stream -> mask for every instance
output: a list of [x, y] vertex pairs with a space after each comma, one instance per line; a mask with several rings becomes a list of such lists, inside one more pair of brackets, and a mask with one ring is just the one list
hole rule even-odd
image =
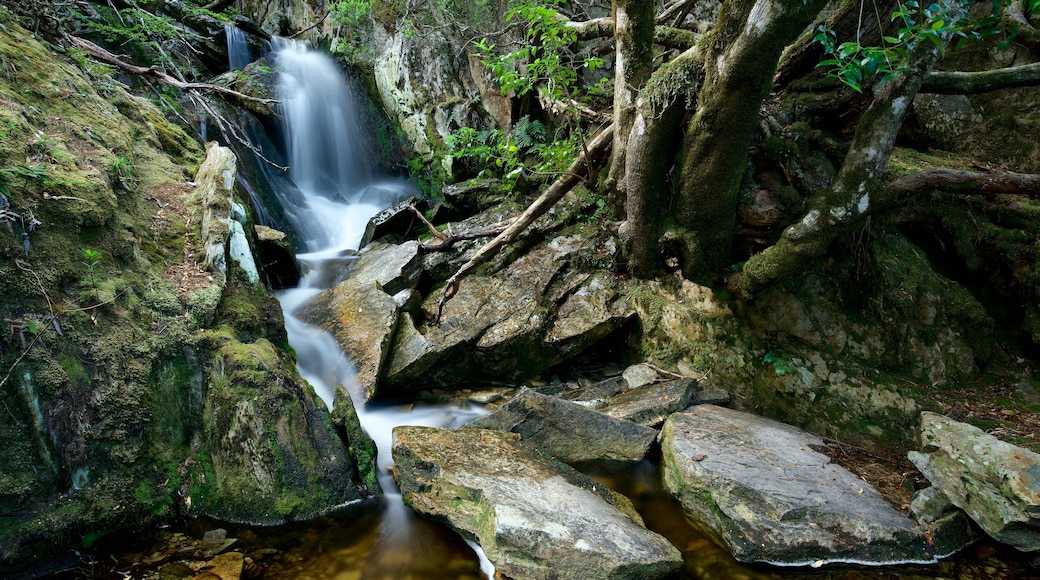
[[[109, 554], [136, 551], [140, 562], [162, 543], [172, 546], [177, 535], [200, 539], [207, 530], [223, 527], [237, 541], [232, 549], [244, 553], [250, 562], [247, 577], [335, 580], [386, 579], [472, 580], [494, 577], [494, 569], [477, 546], [442, 524], [418, 517], [405, 505], [391, 475], [391, 429], [400, 424], [455, 427], [487, 413], [483, 407], [461, 403], [437, 405], [365, 403], [354, 379], [354, 368], [330, 334], [299, 321], [293, 314], [321, 291], [328, 289], [356, 252], [369, 217], [388, 206], [415, 193], [415, 187], [405, 180], [386, 179], [374, 174], [361, 143], [351, 95], [340, 68], [328, 57], [294, 41], [278, 40], [273, 49], [280, 76], [279, 88], [290, 177], [300, 190], [280, 201], [298, 242], [302, 276], [298, 287], [278, 292], [290, 343], [297, 353], [299, 371], [331, 409], [335, 385], [344, 385], [352, 395], [361, 424], [378, 446], [378, 477], [383, 496], [357, 503], [315, 520], [266, 528], [237, 525], [200, 519], [149, 535], [122, 539], [107, 550]], [[982, 544], [936, 567], [872, 569], [839, 566], [817, 571], [748, 566], [737, 563], [730, 554], [687, 520], [677, 502], [663, 490], [657, 459], [646, 459], [636, 463], [604, 463], [582, 466], [582, 472], [630, 498], [650, 529], [668, 538], [684, 555], [685, 565], [675, 579], [859, 578], [934, 577], [983, 578], [1012, 576], [989, 574], [988, 562], [1004, 565], [991, 544]], [[238, 68], [250, 53], [234, 46]]]

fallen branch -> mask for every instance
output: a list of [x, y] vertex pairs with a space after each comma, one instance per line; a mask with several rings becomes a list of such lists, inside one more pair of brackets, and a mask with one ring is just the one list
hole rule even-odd
[[904, 196], [934, 191], [978, 195], [1012, 194], [1033, 197], [1040, 197], [1040, 174], [1027, 174], [1010, 172], [990, 173], [980, 173], [962, 170], [942, 169], [933, 169], [901, 177], [887, 184], [886, 191], [890, 196]]
[[420, 249], [425, 252], [445, 251], [453, 247], [457, 242], [488, 237], [496, 236], [505, 231], [508, 227], [514, 223], [514, 219], [497, 222], [486, 226], [471, 229], [449, 235], [438, 232], [440, 241], [423, 244]]
[[582, 181], [581, 170], [588, 164], [595, 164], [604, 157], [613, 140], [613, 124], [604, 129], [589, 143], [587, 151], [579, 155], [563, 174], [504, 231], [484, 246], [447, 281], [434, 322], [439, 322], [444, 306], [458, 291], [460, 282], [477, 268], [498, 253], [501, 249], [514, 240], [531, 224], [540, 217], [568, 193], [571, 189]]
[[428, 227], [432, 235], [443, 241], [448, 241], [449, 236], [438, 230], [435, 225], [431, 223], [415, 205], [414, 200], [408, 204], [408, 209], [411, 211]]
[[142, 67], [125, 62], [115, 55], [92, 42], [82, 38], [66, 34], [65, 38], [74, 46], [86, 52], [92, 57], [103, 62], [115, 66], [132, 74], [153, 77], [166, 84], [182, 90], [199, 90], [212, 92], [229, 96], [245, 101], [269, 105], [277, 104], [278, 100], [258, 98], [218, 85], [206, 83], [195, 83], [182, 81], [163, 72], [154, 67]]

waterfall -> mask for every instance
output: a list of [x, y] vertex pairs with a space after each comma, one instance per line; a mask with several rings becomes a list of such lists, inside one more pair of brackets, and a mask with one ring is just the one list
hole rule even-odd
[[247, 43], [244, 31], [232, 24], [225, 24], [225, 31], [230, 70], [243, 70], [253, 59], [250, 48]]
[[[456, 406], [366, 406], [356, 386], [354, 367], [329, 333], [301, 322], [293, 313], [336, 279], [329, 272], [344, 268], [357, 248], [368, 220], [380, 210], [415, 193], [415, 187], [406, 181], [375, 177], [357, 122], [353, 98], [340, 68], [327, 56], [292, 40], [278, 39], [274, 44], [274, 58], [280, 73], [276, 92], [281, 105], [284, 138], [290, 178], [296, 187], [284, 194], [275, 192], [303, 252], [297, 256], [304, 270], [299, 287], [278, 292], [290, 344], [296, 350], [299, 372], [331, 408], [335, 385], [344, 385], [352, 395], [362, 426], [377, 445], [378, 479], [384, 493], [378, 538], [365, 566], [365, 573], [378, 577], [408, 577], [411, 573], [412, 557], [422, 556], [420, 546], [431, 542], [428, 529], [417, 525], [413, 512], [404, 505], [390, 473], [392, 427], [403, 424], [454, 427], [486, 413], [484, 409], [462, 409]], [[471, 545], [481, 559], [484, 574], [494, 575], [478, 546]]]

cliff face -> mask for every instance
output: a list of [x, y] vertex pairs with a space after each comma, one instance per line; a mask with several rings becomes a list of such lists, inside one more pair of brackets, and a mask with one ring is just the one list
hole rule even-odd
[[[201, 145], [166, 118], [154, 104], [133, 94], [77, 51], [61, 53], [36, 41], [6, 10], [0, 10], [0, 341], [0, 514], [0, 569], [14, 571], [54, 564], [111, 531], [141, 528], [177, 514], [206, 514], [228, 520], [271, 523], [312, 516], [367, 494], [354, 481], [356, 472], [323, 404], [299, 376], [286, 338], [279, 306], [242, 264], [244, 256], [231, 250], [239, 242], [252, 243], [252, 224], [233, 195], [234, 158], [230, 159], [231, 184], [218, 161], [205, 162]], [[210, 271], [199, 266], [212, 248], [201, 241], [200, 226], [209, 214], [208, 241], [223, 240]]]

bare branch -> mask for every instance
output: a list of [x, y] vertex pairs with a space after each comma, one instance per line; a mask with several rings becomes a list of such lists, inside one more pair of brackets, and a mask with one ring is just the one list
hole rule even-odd
[[233, 97], [239, 100], [258, 103], [269, 106], [278, 103], [278, 100], [258, 98], [216, 84], [185, 82], [171, 76], [153, 67], [142, 67], [123, 61], [118, 57], [90, 41], [82, 38], [70, 35], [65, 35], [66, 39], [74, 46], [86, 52], [92, 57], [104, 62], [115, 66], [132, 74], [153, 77], [166, 84], [182, 90], [199, 90], [211, 92]]

